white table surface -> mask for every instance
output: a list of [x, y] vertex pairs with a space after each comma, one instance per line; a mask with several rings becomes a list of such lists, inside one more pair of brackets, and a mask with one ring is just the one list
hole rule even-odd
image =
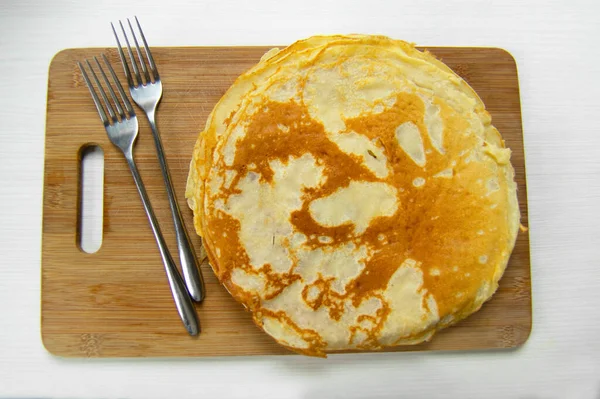
[[[0, 397], [213, 398], [219, 397], [304, 398], [400, 398], [468, 397], [479, 398], [600, 398], [600, 139], [600, 2], [596, 0], [487, 1], [317, 0], [294, 1], [260, 0], [233, 2], [218, 0], [74, 1], [34, 1], [0, 0]], [[459, 46], [498, 46], [509, 50], [517, 60], [520, 78], [529, 198], [534, 320], [531, 338], [520, 350], [479, 352], [337, 355], [324, 360], [296, 356], [194, 359], [104, 360], [65, 360], [46, 353], [40, 338], [40, 258], [43, 156], [47, 74], [50, 59], [60, 48], [114, 45], [107, 22], [136, 14], [140, 17], [152, 45], [234, 45], [285, 44], [313, 34], [359, 32], [384, 34], [426, 45]]]

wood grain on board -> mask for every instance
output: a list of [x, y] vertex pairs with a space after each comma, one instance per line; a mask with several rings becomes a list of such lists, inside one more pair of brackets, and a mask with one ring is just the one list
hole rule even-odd
[[[125, 357], [259, 355], [290, 354], [254, 325], [249, 314], [219, 284], [208, 264], [201, 265], [207, 288], [207, 298], [197, 309], [202, 328], [201, 336], [194, 338], [188, 336], [176, 312], [158, 251], [134, 184], [122, 155], [109, 141], [75, 63], [105, 52], [124, 83], [116, 49], [65, 49], [53, 58], [49, 73], [44, 180], [42, 257], [42, 303], [41, 326], [44, 345], [52, 354], [75, 357]], [[214, 105], [238, 75], [256, 63], [269, 47], [152, 48], [164, 85], [164, 96], [158, 112], [158, 123], [179, 202], [197, 252], [201, 241], [193, 231], [191, 214], [184, 200], [185, 183], [194, 143]], [[498, 292], [480, 311], [455, 326], [440, 332], [430, 342], [414, 346], [400, 347], [395, 350], [461, 350], [517, 347], [527, 340], [532, 324], [529, 243], [529, 234], [521, 232]], [[479, 93], [512, 153], [523, 225], [527, 225], [527, 200], [518, 79], [515, 61], [505, 50], [490, 48], [428, 48], [460, 75]], [[98, 145], [104, 150], [104, 210], [102, 247], [94, 254], [83, 253], [78, 244], [79, 181], [81, 152], [89, 145]], [[162, 229], [173, 255], [177, 254], [170, 212], [149, 126], [138, 108], [140, 132], [135, 150], [135, 156]]]

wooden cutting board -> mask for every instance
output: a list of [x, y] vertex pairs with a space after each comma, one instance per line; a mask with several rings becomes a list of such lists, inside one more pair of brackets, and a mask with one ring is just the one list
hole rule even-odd
[[[79, 357], [109, 357], [263, 355], [288, 353], [254, 325], [249, 314], [220, 286], [208, 264], [201, 265], [207, 287], [207, 299], [197, 308], [202, 327], [202, 334], [195, 339], [187, 335], [176, 312], [158, 251], [139, 198], [123, 157], [109, 142], [75, 62], [105, 52], [124, 83], [116, 49], [69, 49], [58, 53], [52, 60], [49, 71], [44, 182], [42, 254], [42, 338], [46, 348], [55, 355]], [[193, 145], [212, 108], [237, 76], [257, 62], [269, 47], [152, 48], [164, 85], [164, 95], [158, 114], [158, 122], [179, 202], [196, 249], [200, 249], [200, 240], [193, 231], [191, 214], [184, 198], [185, 183]], [[509, 265], [496, 294], [478, 313], [435, 336], [431, 342], [396, 350], [451, 350], [509, 348], [523, 344], [528, 338], [532, 324], [529, 243], [528, 233], [520, 233]], [[527, 200], [518, 80], [514, 59], [505, 50], [490, 48], [428, 48], [469, 83], [481, 96], [513, 155], [523, 225], [527, 225]], [[104, 150], [104, 229], [102, 247], [94, 254], [83, 253], [78, 243], [80, 161], [82, 149], [91, 144], [98, 144]], [[140, 117], [140, 131], [135, 154], [150, 197], [173, 255], [177, 255], [170, 213], [149, 127], [144, 117]]]

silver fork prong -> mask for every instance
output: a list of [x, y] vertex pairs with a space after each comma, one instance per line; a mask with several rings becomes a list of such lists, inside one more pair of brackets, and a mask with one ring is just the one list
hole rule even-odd
[[116, 39], [118, 51], [126, 76], [128, 83], [129, 87], [134, 87], [135, 85], [133, 81], [132, 75], [130, 70], [124, 53], [119, 39], [114, 26], [112, 22], [111, 21], [111, 25], [115, 39]]
[[152, 72], [156, 81], [159, 79], [159, 74], [157, 69], [153, 58], [149, 47], [142, 29], [138, 19], [137, 20], [137, 16], [135, 16], [136, 23], [142, 39], [144, 46], [145, 51], [148, 59], [150, 69]]
[[108, 87], [109, 93], [114, 103], [118, 113], [121, 118], [121, 120], [126, 118], [126, 115], [125, 115], [118, 99], [115, 92], [114, 91], [103, 69], [96, 56], [94, 56], [94, 59], [98, 68], [107, 87]]
[[135, 112], [130, 101], [129, 100], [121, 84], [119, 79], [118, 79], [114, 70], [108, 60], [105, 54], [101, 54], [102, 57], [110, 73], [119, 93], [125, 107], [130, 117], [135, 116]]
[[118, 120], [115, 113], [113, 108], [110, 103], [106, 94], [89, 60], [86, 60], [87, 65], [90, 70], [101, 96], [104, 101], [107, 110], [113, 122], [118, 122]]
[[76, 62], [81, 71], [85, 82], [89, 90], [101, 119], [104, 125], [109, 125], [109, 121], [107, 117], [106, 113], [103, 108], [100, 100], [96, 93], [90, 80], [83, 66], [80, 62]]
[[121, 21], [119, 21], [120, 26], [127, 46], [128, 52], [132, 65], [133, 70], [137, 80], [137, 84], [139, 85], [143, 85], [143, 82], [140, 75], [138, 67], [131, 48], [126, 32], [123, 25]]
[[146, 64], [142, 55], [141, 50], [138, 43], [137, 38], [129, 18], [127, 20], [136, 48], [136, 51], [140, 62], [140, 66], [145, 76], [146, 80], [146, 84], [150, 84], [151, 82], [150, 76], [148, 71], [146, 67]]

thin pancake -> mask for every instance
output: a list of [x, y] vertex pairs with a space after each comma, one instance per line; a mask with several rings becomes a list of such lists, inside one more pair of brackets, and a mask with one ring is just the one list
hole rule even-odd
[[309, 38], [278, 52], [269, 52], [256, 67], [239, 77], [214, 109], [194, 149], [186, 195], [215, 273], [232, 295], [252, 312], [256, 323], [280, 343], [298, 352], [313, 355], [348, 349], [379, 349], [386, 346], [418, 343], [479, 309], [495, 292], [515, 242], [520, 219], [510, 154], [479, 97], [462, 79], [428, 53], [419, 52], [411, 44], [383, 37], [354, 35]]

